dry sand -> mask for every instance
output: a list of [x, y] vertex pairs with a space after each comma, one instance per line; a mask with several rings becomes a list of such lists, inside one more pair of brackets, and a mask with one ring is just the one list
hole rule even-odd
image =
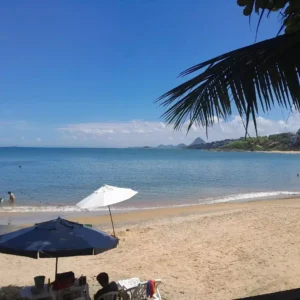
[[[161, 278], [163, 283], [160, 288], [163, 299], [230, 299], [300, 287], [300, 199], [284, 199], [286, 200], [260, 201], [247, 203], [211, 205], [168, 209], [119, 215], [115, 217], [117, 232], [121, 242], [117, 249], [95, 256], [69, 258], [59, 259], [59, 272], [72, 270], [77, 275], [87, 275], [92, 296], [98, 288], [94, 277], [101, 271], [108, 272], [113, 281], [137, 276], [143, 279]], [[55, 259], [42, 259], [36, 260], [14, 256], [0, 255], [0, 286], [5, 287], [11, 285], [18, 286], [31, 285], [34, 276], [42, 274], [53, 279]], [[86, 223], [101, 224], [106, 227], [108, 219], [92, 217], [78, 220]], [[6, 299], [1, 295], [0, 299]]]

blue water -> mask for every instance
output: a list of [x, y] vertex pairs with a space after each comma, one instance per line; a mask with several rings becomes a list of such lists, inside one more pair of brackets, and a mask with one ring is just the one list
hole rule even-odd
[[300, 172], [300, 156], [283, 154], [216, 152], [207, 152], [196, 150], [117, 149], [70, 149], [36, 148], [0, 148], [0, 196], [7, 200], [9, 190], [14, 192], [17, 200], [15, 210], [30, 206], [37, 206], [66, 205], [71, 207], [104, 184], [127, 187], [137, 190], [139, 194], [120, 206], [135, 208], [208, 202], [231, 201], [281, 195], [281, 192], [295, 193], [300, 192], [300, 177], [295, 176]]

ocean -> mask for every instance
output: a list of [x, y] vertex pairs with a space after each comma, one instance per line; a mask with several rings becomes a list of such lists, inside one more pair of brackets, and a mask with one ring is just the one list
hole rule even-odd
[[[72, 149], [50, 148], [0, 148], [0, 195], [4, 200], [0, 207], [0, 212], [80, 212], [75, 204], [100, 187], [105, 184], [131, 188], [140, 192], [133, 198], [112, 208], [117, 211], [128, 211], [162, 207], [237, 201], [245, 201], [269, 198], [276, 198], [300, 194], [300, 177], [296, 177], [300, 170], [300, 155], [258, 153], [210, 152], [195, 150], [123, 149]], [[12, 191], [16, 197], [16, 204], [13, 208], [8, 205], [8, 191]], [[98, 212], [106, 212], [108, 208], [100, 208]]]

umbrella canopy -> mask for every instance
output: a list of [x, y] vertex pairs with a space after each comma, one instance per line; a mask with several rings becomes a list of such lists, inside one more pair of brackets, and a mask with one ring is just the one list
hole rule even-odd
[[81, 224], [59, 218], [50, 221], [37, 224], [31, 227], [0, 235], [0, 252], [3, 253], [34, 258], [39, 258], [64, 257], [86, 255], [98, 254], [117, 247], [118, 243], [118, 239], [109, 235], [108, 234], [85, 226]]
[[100, 188], [84, 199], [78, 203], [76, 205], [81, 208], [84, 209], [96, 208], [105, 206], [109, 206], [129, 199], [136, 195], [138, 192], [131, 189], [114, 187], [115, 186], [104, 185], [104, 186]]

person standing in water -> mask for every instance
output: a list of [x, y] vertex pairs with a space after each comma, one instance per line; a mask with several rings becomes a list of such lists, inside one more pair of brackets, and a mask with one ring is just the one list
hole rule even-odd
[[16, 199], [14, 194], [13, 193], [9, 191], [8, 193], [10, 196], [9, 195], [9, 200], [11, 205], [14, 205], [15, 201], [15, 199]]

